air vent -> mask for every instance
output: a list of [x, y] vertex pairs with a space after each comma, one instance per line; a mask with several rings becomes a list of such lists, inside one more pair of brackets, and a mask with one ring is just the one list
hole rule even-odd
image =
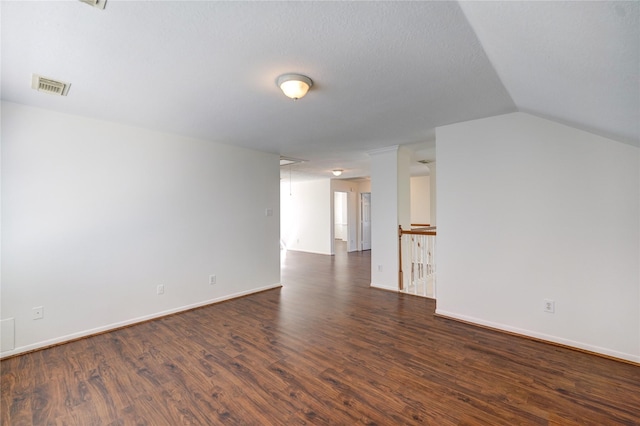
[[66, 96], [70, 87], [70, 83], [67, 83], [55, 80], [45, 77], [39, 75], [33, 74], [32, 77], [32, 88], [38, 91], [54, 95], [61, 96]]
[[81, 2], [88, 4], [92, 6], [100, 9], [104, 9], [106, 4], [106, 1], [108, 0], [78, 0]]
[[307, 160], [304, 160], [288, 157], [281, 156], [280, 159], [280, 166], [284, 166], [291, 165], [304, 162]]

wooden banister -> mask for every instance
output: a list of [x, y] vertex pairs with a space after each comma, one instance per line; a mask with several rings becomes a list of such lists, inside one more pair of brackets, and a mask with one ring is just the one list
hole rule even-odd
[[411, 235], [430, 235], [435, 236], [436, 234], [436, 230], [421, 230], [417, 229], [415, 230], [402, 230], [400, 235], [406, 235], [404, 234]]
[[[436, 234], [436, 226], [430, 226], [428, 225], [424, 227], [420, 228], [416, 228], [409, 230], [403, 230], [401, 225], [399, 225], [399, 234], [400, 238], [403, 234], [416, 235], [431, 235], [435, 236]], [[414, 226], [413, 223], [412, 226]]]

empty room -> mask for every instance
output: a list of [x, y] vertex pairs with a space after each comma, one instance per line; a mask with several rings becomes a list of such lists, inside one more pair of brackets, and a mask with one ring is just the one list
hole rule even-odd
[[458, 424], [640, 425], [640, 4], [636, 1], [409, 1], [154, 1], [98, 0], [0, 1], [1, 113], [0, 423], [8, 425], [345, 425]]

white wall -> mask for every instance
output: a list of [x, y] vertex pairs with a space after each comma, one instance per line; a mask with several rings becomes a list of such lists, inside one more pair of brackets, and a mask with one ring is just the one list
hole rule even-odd
[[415, 176], [410, 178], [410, 188], [411, 194], [410, 198], [411, 214], [411, 224], [430, 224], [430, 176]]
[[[1, 319], [15, 318], [15, 349], [1, 353], [7, 355], [172, 312], [279, 285], [279, 177], [278, 156], [214, 143], [7, 103], [2, 103], [2, 262]], [[31, 320], [32, 307], [44, 306], [44, 319]], [[156, 286], [165, 285], [165, 295], [156, 295]], [[209, 274], [217, 275], [217, 284], [209, 285]]]
[[[367, 180], [359, 183], [358, 187], [358, 191], [356, 203], [357, 207], [357, 224], [358, 222], [357, 231], [357, 250], [362, 250], [363, 244], [363, 239], [362, 216], [362, 206], [361, 204], [362, 200], [361, 196], [363, 193], [367, 193], [371, 194], [371, 181]], [[372, 204], [373, 196], [371, 196], [370, 200]], [[370, 235], [369, 240], [370, 242]]]
[[369, 152], [371, 159], [371, 184], [372, 192], [371, 213], [372, 227], [371, 278], [371, 286], [396, 291], [398, 290], [398, 275], [399, 271], [398, 256], [398, 225], [402, 225], [403, 229], [410, 229], [410, 178], [409, 174], [410, 154], [402, 147], [395, 146]]
[[[347, 242], [347, 252], [358, 251], [360, 246], [358, 229], [360, 228], [359, 209], [360, 184], [354, 181], [339, 179], [331, 179], [331, 190], [334, 195], [334, 200], [337, 199], [336, 194], [346, 194], [344, 200], [347, 203], [342, 205], [343, 210], [342, 212], [344, 225], [343, 230], [345, 232], [343, 240]], [[332, 254], [335, 254], [335, 244], [332, 247]], [[333, 238], [340, 238], [334, 235]], [[335, 215], [333, 219], [336, 223]]]
[[281, 184], [281, 237], [288, 250], [301, 251], [322, 254], [331, 254], [333, 233], [331, 223], [333, 200], [333, 195], [330, 190], [330, 179], [316, 180], [290, 183], [284, 180]]
[[[437, 128], [438, 190], [438, 298], [437, 313], [634, 361], [640, 361], [640, 206], [640, 149], [523, 113], [515, 113]], [[543, 299], [555, 300], [555, 314], [543, 312]]]
[[430, 199], [429, 197], [430, 205], [430, 213], [429, 222], [431, 226], [437, 226], [437, 219], [436, 215], [437, 209], [437, 171], [436, 162], [431, 162], [428, 166], [430, 172], [429, 177], [429, 181]]
[[[287, 249], [291, 250], [330, 255], [334, 254], [333, 239], [343, 237], [348, 241], [348, 251], [355, 251], [359, 246], [358, 223], [358, 205], [360, 184], [352, 181], [336, 179], [320, 179], [318, 180], [291, 182], [287, 180], [281, 182], [281, 238]], [[335, 217], [335, 194], [345, 192], [347, 205], [343, 205], [343, 217], [344, 225], [348, 224], [348, 235], [337, 235]], [[364, 187], [370, 190], [369, 184]]]
[[334, 192], [334, 239], [338, 239], [344, 241], [348, 241], [348, 213], [347, 192]]

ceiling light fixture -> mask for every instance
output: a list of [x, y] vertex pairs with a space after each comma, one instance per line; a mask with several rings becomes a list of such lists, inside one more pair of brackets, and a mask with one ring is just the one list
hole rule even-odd
[[335, 177], [340, 176], [343, 172], [343, 170], [341, 169], [334, 169], [332, 172]]
[[308, 91], [313, 85], [312, 80], [308, 77], [297, 74], [284, 74], [277, 78], [277, 85], [287, 97], [296, 100], [305, 96]]

